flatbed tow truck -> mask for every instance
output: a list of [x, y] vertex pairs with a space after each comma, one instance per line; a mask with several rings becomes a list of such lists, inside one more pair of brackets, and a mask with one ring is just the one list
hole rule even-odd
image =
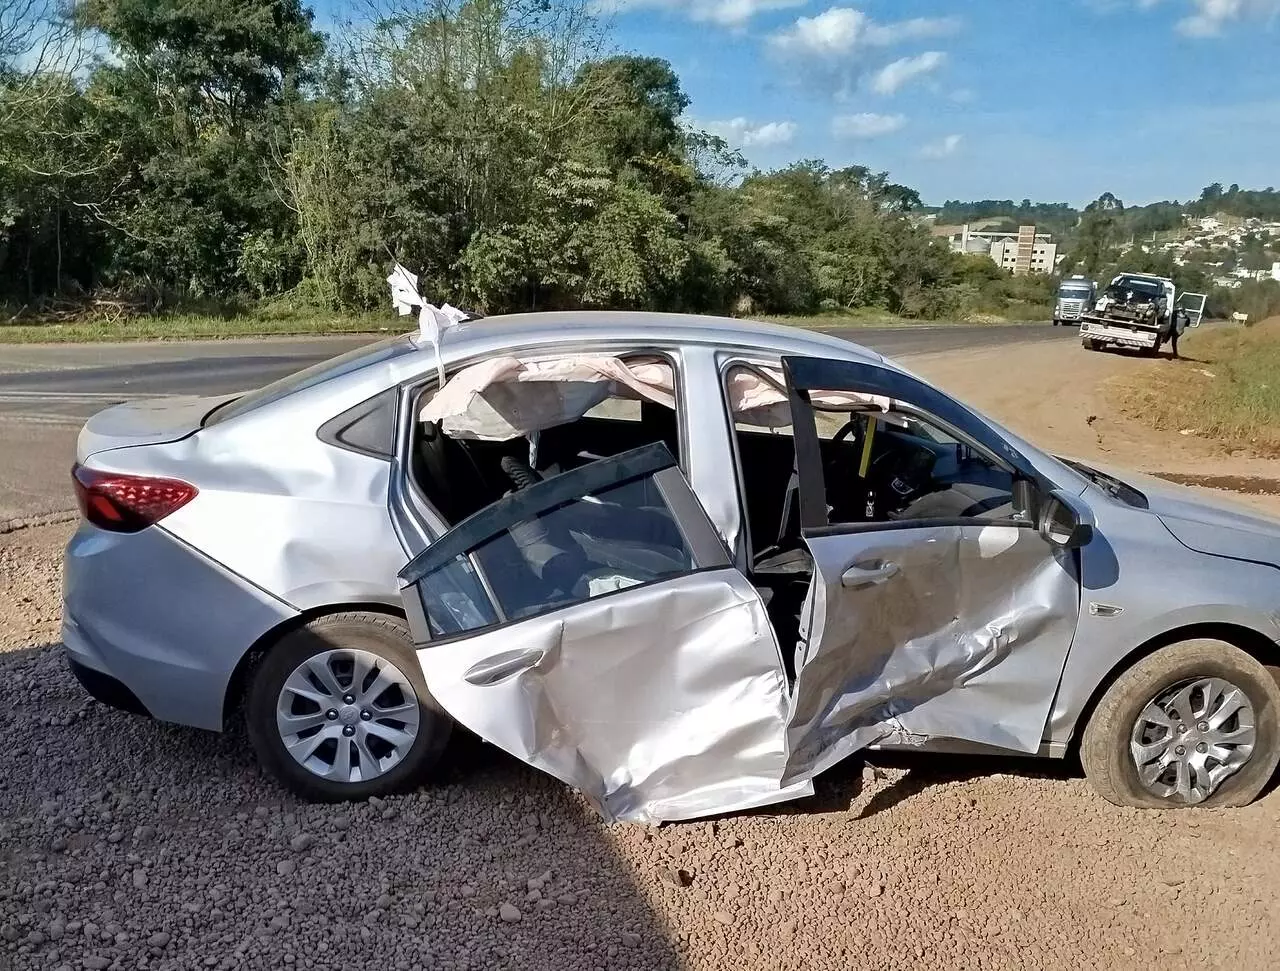
[[1153, 356], [1175, 331], [1180, 335], [1188, 327], [1199, 327], [1207, 298], [1203, 293], [1178, 292], [1172, 279], [1143, 274], [1123, 273], [1114, 278], [1094, 304], [1081, 315], [1080, 333], [1082, 346], [1092, 351], [1110, 347], [1128, 347]]

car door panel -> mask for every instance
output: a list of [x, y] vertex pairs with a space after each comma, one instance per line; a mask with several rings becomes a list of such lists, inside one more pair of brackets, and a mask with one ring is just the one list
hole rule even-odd
[[872, 744], [945, 737], [1024, 752], [1037, 752], [1079, 617], [1079, 581], [1076, 555], [1048, 544], [1026, 520], [903, 520], [834, 525], [828, 522], [827, 488], [809, 392], [823, 390], [881, 395], [921, 410], [1015, 476], [1031, 479], [1043, 488], [1029, 462], [966, 408], [908, 375], [875, 365], [786, 357], [784, 364], [792, 405], [801, 498], [802, 535], [815, 565], [797, 659], [797, 677], [788, 717], [788, 762], [784, 783], [811, 777], [853, 752]]
[[1078, 614], [1078, 584], [1072, 555], [1054, 553], [1033, 530], [1003, 525], [973, 526], [952, 524], [808, 537], [806, 543], [816, 563], [809, 623], [789, 717], [787, 779], [810, 778], [866, 745], [935, 737], [961, 739], [1031, 754], [1038, 749]]
[[758, 595], [739, 571], [729, 568], [695, 573], [651, 585], [628, 589], [460, 640], [418, 649], [418, 656], [429, 690], [454, 718], [493, 745], [579, 789], [606, 818], [622, 820], [673, 820], [735, 810], [791, 796], [780, 794], [787, 692], [775, 642]]
[[405, 604], [425, 680], [435, 698], [458, 722], [514, 756], [577, 788], [610, 820], [673, 820], [749, 808], [810, 793], [807, 781], [782, 788], [787, 687], [779, 649], [759, 594], [732, 564], [727, 550], [664, 446], [650, 446], [565, 473], [495, 503], [439, 538], [402, 571]]

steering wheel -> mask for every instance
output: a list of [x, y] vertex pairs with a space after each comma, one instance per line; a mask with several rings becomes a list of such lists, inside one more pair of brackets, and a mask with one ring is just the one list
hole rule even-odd
[[926, 448], [888, 451], [873, 460], [868, 471], [869, 486], [875, 489], [877, 518], [900, 511], [916, 498], [928, 491], [937, 457], [932, 451]]

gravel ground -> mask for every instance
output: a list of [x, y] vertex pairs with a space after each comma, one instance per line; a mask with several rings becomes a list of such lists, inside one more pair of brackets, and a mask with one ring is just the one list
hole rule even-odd
[[1115, 809], [1099, 800], [1068, 765], [930, 756], [844, 765], [820, 781], [818, 797], [785, 810], [654, 829], [601, 826], [573, 792], [473, 743], [456, 750], [442, 783], [405, 798], [336, 807], [301, 805], [260, 776], [242, 738], [166, 727], [89, 702], [65, 669], [57, 649], [59, 552], [70, 527], [56, 524], [0, 535], [0, 724], [7, 755], [0, 763], [0, 968], [731, 968], [1133, 968], [1273, 968], [1280, 915], [1280, 795], [1235, 812], [1156, 813]]

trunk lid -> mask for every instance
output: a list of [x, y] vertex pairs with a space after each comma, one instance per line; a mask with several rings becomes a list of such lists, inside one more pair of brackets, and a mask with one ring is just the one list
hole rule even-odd
[[93, 455], [113, 449], [158, 444], [179, 440], [199, 430], [206, 415], [220, 404], [238, 395], [207, 396], [180, 396], [142, 400], [113, 406], [91, 417], [78, 436], [76, 452], [77, 462], [82, 463]]

